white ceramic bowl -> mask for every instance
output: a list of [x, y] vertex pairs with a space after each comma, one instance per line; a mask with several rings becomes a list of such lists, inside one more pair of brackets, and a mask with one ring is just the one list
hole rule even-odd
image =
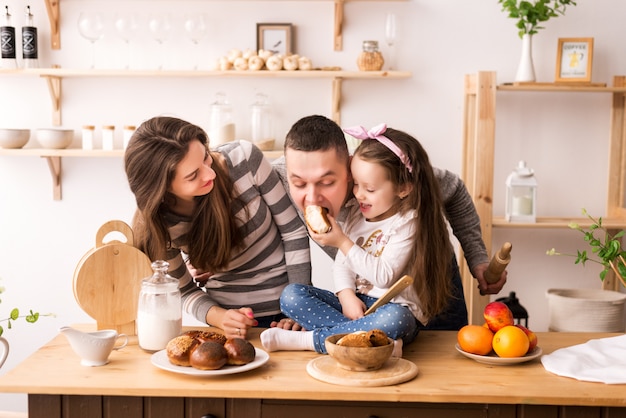
[[0, 129], [0, 148], [11, 149], [15, 149], [22, 148], [29, 141], [30, 137], [30, 129]]
[[62, 149], [68, 147], [72, 143], [74, 135], [74, 130], [70, 129], [51, 128], [49, 129], [38, 129], [36, 132], [36, 136], [37, 140], [43, 148], [54, 149]]

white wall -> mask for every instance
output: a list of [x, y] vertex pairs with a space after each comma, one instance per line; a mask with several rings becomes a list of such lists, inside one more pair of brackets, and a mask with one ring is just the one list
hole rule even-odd
[[[497, 70], [499, 82], [513, 81], [521, 48], [514, 21], [507, 18], [496, 1], [460, 0], [391, 2], [350, 2], [345, 5], [344, 50], [333, 52], [333, 2], [101, 1], [65, 0], [61, 2], [61, 50], [49, 50], [49, 29], [43, 1], [31, 2], [39, 29], [41, 66], [58, 64], [65, 68], [87, 68], [90, 60], [90, 44], [77, 33], [76, 22], [80, 10], [99, 9], [112, 19], [114, 10], [134, 9], [146, 17], [148, 8], [170, 10], [179, 21], [184, 12], [207, 11], [211, 16], [210, 34], [202, 43], [201, 67], [205, 67], [232, 48], [255, 48], [255, 22], [292, 22], [297, 28], [296, 51], [311, 58], [315, 66], [337, 66], [356, 71], [356, 59], [364, 39], [379, 39], [384, 54], [384, 16], [389, 10], [398, 14], [399, 34], [397, 66], [414, 74], [409, 80], [344, 81], [342, 124], [372, 126], [380, 121], [412, 133], [425, 144], [435, 165], [460, 173], [461, 167], [463, 75], [481, 70]], [[56, 318], [43, 318], [34, 326], [21, 321], [5, 333], [13, 349], [1, 373], [8, 371], [56, 334], [59, 326], [92, 321], [75, 303], [71, 285], [75, 267], [82, 256], [95, 245], [95, 233], [101, 224], [113, 218], [129, 222], [135, 206], [119, 158], [63, 158], [63, 201], [52, 201], [51, 178], [45, 161], [37, 157], [0, 157], [0, 272], [5, 288], [0, 318], [12, 307], [56, 313]], [[501, 216], [504, 206], [504, 179], [521, 158], [537, 171], [540, 216], [577, 216], [583, 206], [596, 215], [605, 211], [606, 155], [609, 130], [609, 94], [498, 94], [497, 143], [495, 209]], [[235, 105], [239, 137], [248, 138], [248, 108], [258, 90], [269, 94], [276, 110], [279, 139], [298, 118], [315, 113], [330, 115], [331, 86], [327, 80], [203, 79], [93, 79], [71, 78], [63, 80], [63, 127], [79, 129], [85, 124], [118, 126], [117, 141], [121, 143], [121, 127], [158, 114], [173, 114], [207, 127], [209, 106], [216, 92], [225, 91]], [[546, 289], [553, 287], [598, 287], [598, 268], [574, 266], [571, 259], [546, 257], [545, 251], [551, 247], [570, 252], [584, 246], [580, 237], [570, 230], [499, 230], [494, 231], [494, 247], [508, 240], [514, 245], [509, 281], [500, 296], [514, 290], [529, 312], [531, 329], [547, 331]], [[565, 16], [548, 22], [534, 40], [534, 61], [538, 81], [553, 82], [558, 37], [595, 37], [593, 81], [610, 83], [614, 74], [626, 74], [626, 56], [623, 51], [625, 3], [621, 0], [582, 1]], [[4, 76], [0, 78], [0, 127], [50, 127], [50, 102], [45, 82], [37, 78]], [[96, 44], [97, 68], [123, 68], [126, 51], [123, 42], [117, 38], [110, 27], [104, 38]], [[165, 44], [169, 56], [165, 69], [190, 68], [194, 62], [191, 46], [179, 28]], [[145, 33], [132, 42], [132, 68], [156, 68], [156, 43]], [[26, 395], [0, 395], [0, 409], [26, 410]], [[315, 250], [315, 282], [324, 287], [330, 264]], [[6, 0], [17, 19], [18, 32], [24, 1]]]

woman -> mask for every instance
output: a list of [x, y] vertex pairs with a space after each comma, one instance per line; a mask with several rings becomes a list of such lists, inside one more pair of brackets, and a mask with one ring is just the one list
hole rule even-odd
[[[248, 328], [255, 326], [268, 327], [270, 323], [281, 319], [279, 299], [282, 290], [289, 283], [310, 283], [311, 266], [307, 234], [278, 177], [260, 150], [246, 140], [225, 144], [210, 152], [208, 136], [200, 127], [179, 119], [170, 117], [155, 117], [143, 123], [133, 135], [125, 153], [125, 168], [131, 190], [135, 196], [138, 208], [133, 223], [136, 244], [151, 260], [162, 259], [170, 263], [170, 275], [179, 279], [184, 310], [199, 320], [223, 329], [227, 337], [246, 337]], [[210, 272], [202, 281], [193, 279], [187, 267], [187, 262], [199, 271]]]

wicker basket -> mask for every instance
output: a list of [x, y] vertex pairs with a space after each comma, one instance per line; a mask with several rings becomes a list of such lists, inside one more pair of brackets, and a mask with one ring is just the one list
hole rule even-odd
[[625, 307], [626, 295], [615, 291], [596, 289], [549, 289], [546, 294], [548, 299], [549, 311], [549, 330], [567, 332], [624, 332], [626, 327]]

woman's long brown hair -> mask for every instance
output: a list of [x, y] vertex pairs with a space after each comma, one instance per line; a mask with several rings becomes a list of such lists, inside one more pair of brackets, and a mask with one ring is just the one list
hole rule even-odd
[[[135, 196], [138, 208], [133, 219], [133, 225], [135, 245], [147, 254], [151, 260], [167, 258], [167, 250], [177, 245], [171, 242], [166, 217], [174, 215], [170, 212], [176, 201], [176, 197], [168, 191], [178, 165], [188, 152], [190, 142], [198, 139], [208, 149], [208, 136], [200, 127], [177, 118], [167, 117], [155, 117], [141, 124], [132, 137], [125, 152], [125, 168], [131, 191]], [[193, 266], [204, 271], [216, 272], [227, 268], [232, 250], [242, 244], [243, 238], [237, 226], [237, 221], [231, 213], [231, 208], [234, 198], [234, 186], [227, 169], [219, 163], [216, 154], [211, 168], [216, 172], [215, 187], [211, 192], [203, 196], [196, 197], [196, 206], [191, 219], [191, 227], [185, 240], [189, 245], [189, 260]]]

